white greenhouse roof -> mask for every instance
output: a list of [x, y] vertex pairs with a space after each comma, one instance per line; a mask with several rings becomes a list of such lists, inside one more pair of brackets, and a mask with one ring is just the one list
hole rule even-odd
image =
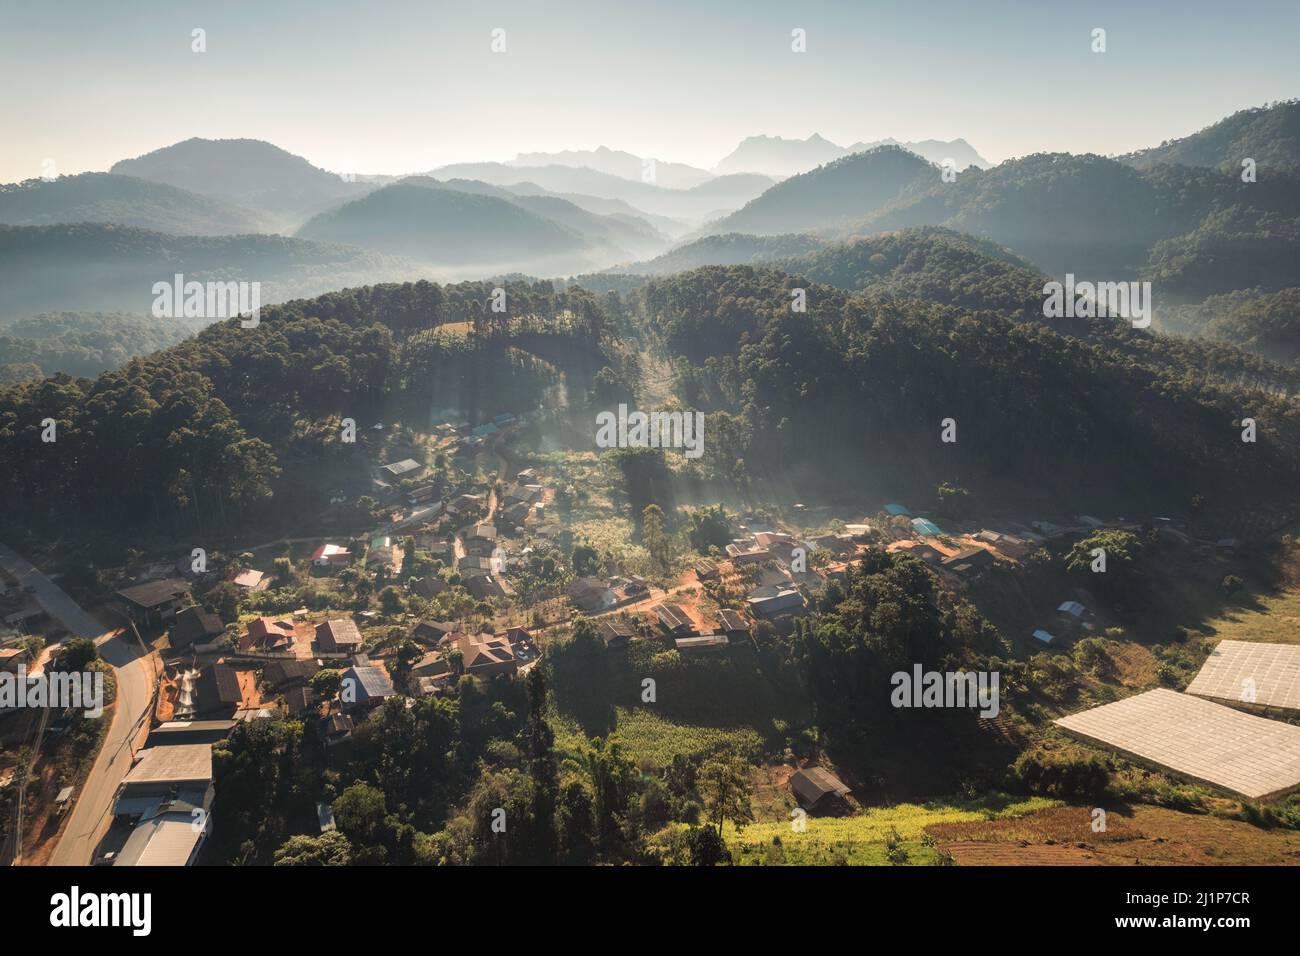
[[1164, 768], [1182, 776], [1254, 800], [1276, 797], [1300, 787], [1300, 727], [1255, 716], [1194, 696], [1165, 689], [1157, 689], [1056, 720], [1058, 726], [1083, 740], [1117, 750], [1138, 760]]

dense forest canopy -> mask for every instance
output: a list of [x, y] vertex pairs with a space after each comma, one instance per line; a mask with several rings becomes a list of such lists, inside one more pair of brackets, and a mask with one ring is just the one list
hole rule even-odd
[[[548, 283], [505, 285], [509, 311], [497, 315], [489, 308], [494, 283], [468, 283], [446, 287], [422, 283], [354, 289], [264, 309], [256, 328], [242, 328], [237, 320], [215, 324], [193, 338], [90, 380], [60, 376], [0, 390], [0, 435], [12, 452], [1, 475], [7, 519], [24, 524], [77, 516], [82, 531], [119, 527], [170, 526], [230, 531], [272, 518], [285, 519], [284, 504], [272, 501], [283, 457], [309, 469], [340, 455], [364, 467], [359, 447], [338, 444], [337, 420], [346, 416], [365, 423], [393, 414], [428, 428], [434, 408], [458, 408], [475, 417], [536, 409], [558, 373], [567, 375], [580, 395], [600, 369], [621, 364], [607, 337], [605, 314], [597, 298], [579, 289], [556, 293]], [[298, 441], [304, 421], [335, 422], [333, 437], [304, 451]], [[47, 418], [57, 423], [57, 441], [41, 441]]]
[[64, 313], [41, 314], [30, 318], [0, 323], [0, 384], [10, 384], [35, 378], [45, 378], [61, 372], [77, 377], [94, 375], [120, 366], [133, 357], [154, 352], [176, 343], [202, 328], [207, 322], [179, 317], [161, 322], [149, 316], [120, 313]]
[[[1064, 334], [1040, 322], [1015, 321], [995, 311], [972, 311], [910, 299], [854, 294], [810, 284], [805, 314], [791, 311], [791, 292], [800, 282], [784, 272], [714, 267], [650, 282], [644, 290], [646, 308], [668, 351], [701, 373], [678, 372], [690, 390], [683, 400], [744, 417], [752, 440], [734, 451], [752, 469], [788, 474], [801, 470], [843, 487], [855, 473], [892, 477], [899, 487], [959, 473], [965, 482], [1001, 485], [1075, 506], [1175, 506], [1197, 494], [1226, 503], [1248, 486], [1256, 502], [1287, 499], [1300, 470], [1300, 415], [1288, 395], [1295, 382], [1280, 368], [1268, 389], [1248, 380], [1228, 381], [1206, 371], [1205, 353], [1104, 320], [1079, 321], [1078, 334]], [[1242, 444], [1237, 421], [1253, 416], [1268, 433], [1256, 445]], [[951, 445], [940, 444], [940, 422], [950, 416], [960, 424], [960, 439]]]
[[1141, 150], [1118, 157], [1123, 161], [1141, 169], [1165, 162], [1188, 166], [1229, 167], [1238, 171], [1243, 160], [1249, 158], [1269, 170], [1297, 166], [1300, 155], [1300, 100], [1291, 99], [1259, 107], [1243, 109], [1191, 135], [1164, 142], [1159, 146]]

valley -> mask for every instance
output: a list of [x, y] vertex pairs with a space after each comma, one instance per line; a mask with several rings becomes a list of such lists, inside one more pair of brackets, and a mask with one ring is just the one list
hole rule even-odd
[[[857, 9], [493, 9], [504, 27], [453, 5], [356, 8], [333, 4], [217, 10], [193, 26], [149, 4], [111, 15], [78, 3], [74, 34], [52, 13], [15, 9], [0, 51], [40, 84], [4, 107], [0, 228], [0, 853], [15, 873], [55, 865], [134, 868], [163, 919], [209, 910], [200, 887], [213, 874], [276, 908], [337, 890], [336, 867], [540, 867], [620, 882], [663, 866], [709, 869], [717, 887], [740, 867], [868, 867], [871, 899], [933, 920], [931, 880], [953, 919], [990, 918], [993, 893], [1074, 932], [1058, 908], [1027, 903], [1051, 885], [1085, 923], [1155, 906], [1184, 867], [1218, 867], [1197, 886], [1300, 862], [1300, 106], [1284, 17], [1099, 8], [1099, 27], [1056, 11]], [[99, 678], [107, 709], [9, 692], [23, 680]], [[1082, 895], [1041, 867], [1134, 867]], [[425, 880], [365, 897], [405, 914]], [[64, 55], [100, 85], [72, 85]], [[277, 866], [303, 875], [262, 886]]]

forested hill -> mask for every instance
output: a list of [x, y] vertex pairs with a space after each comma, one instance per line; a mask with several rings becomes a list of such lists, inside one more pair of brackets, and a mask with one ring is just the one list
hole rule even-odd
[[[1248, 500], [1258, 507], [1292, 498], [1300, 473], [1300, 411], [1289, 397], [1300, 385], [1295, 376], [1231, 349], [1236, 358], [1212, 358], [1201, 348], [1137, 332], [1111, 322], [1090, 323], [1087, 338], [1063, 334], [1043, 324], [913, 300], [887, 299], [814, 285], [807, 288], [807, 313], [792, 313], [790, 290], [803, 281], [780, 272], [743, 267], [713, 268], [650, 281], [644, 291], [647, 321], [661, 332], [667, 352], [679, 357], [678, 382], [686, 404], [736, 415], [740, 423], [724, 430], [730, 445], [714, 451], [724, 460], [743, 459], [753, 475], [804, 481], [838, 493], [866, 476], [902, 487], [923, 487], [954, 478], [989, 495], [1053, 503], [1057, 510], [1187, 508], [1195, 495], [1226, 512]], [[1241, 442], [1241, 418], [1257, 419], [1259, 442]], [[958, 442], [940, 443], [941, 423], [946, 417], [957, 420]]]
[[820, 283], [851, 291], [870, 289], [880, 293], [978, 309], [996, 309], [1015, 316], [1042, 318], [1042, 289], [1047, 277], [1028, 263], [998, 245], [938, 227], [921, 227], [838, 243], [824, 243], [817, 250], [801, 256], [773, 261], [773, 267]]
[[650, 260], [607, 270], [610, 274], [629, 275], [663, 275], [709, 265], [753, 265], [806, 254], [821, 247], [824, 241], [806, 234], [790, 234], [769, 236], [737, 233], [726, 233], [698, 238]]
[[[366, 443], [341, 444], [338, 419], [351, 416], [363, 429], [374, 421], [408, 420], [425, 429], [432, 409], [457, 406], [470, 418], [535, 409], [560, 374], [580, 396], [601, 369], [620, 366], [597, 298], [579, 290], [555, 293], [548, 283], [506, 285], [509, 313], [495, 316], [485, 309], [494, 283], [468, 283], [446, 287], [420, 282], [349, 290], [263, 309], [259, 326], [244, 329], [236, 319], [211, 326], [194, 338], [91, 380], [61, 377], [0, 390], [0, 434], [9, 467], [0, 470], [0, 521], [11, 528], [57, 528], [75, 520], [79, 540], [123, 541], [115, 532], [130, 526], [139, 540], [153, 532], [227, 534], [282, 527], [286, 522], [318, 518], [333, 490], [319, 485], [319, 474], [355, 472], [368, 482]], [[42, 420], [57, 422], [57, 441], [41, 442]]]
[[0, 319], [24, 317], [46, 311], [94, 311], [121, 310], [143, 315], [151, 312], [154, 282], [171, 281], [177, 272], [189, 280], [236, 280], [260, 282], [262, 304], [297, 296], [316, 294], [353, 283], [410, 277], [415, 270], [411, 264], [361, 250], [273, 235], [177, 236], [112, 224], [77, 224], [21, 227], [0, 225]]
[[735, 212], [706, 226], [706, 233], [747, 233], [774, 235], [849, 227], [899, 196], [907, 188], [940, 178], [939, 168], [900, 147], [883, 146], [866, 152], [850, 155], [779, 183]]
[[1294, 263], [1300, 256], [1300, 175], [1278, 172], [1252, 183], [1218, 170], [1163, 165], [1143, 172], [1099, 155], [1036, 154], [985, 170], [966, 170], [953, 182], [927, 181], [859, 222], [856, 228], [861, 234], [923, 225], [940, 225], [1005, 245], [1057, 279], [1068, 273], [1093, 280], [1150, 279], [1165, 301], [1199, 299], [1209, 294], [1258, 285], [1274, 289], [1294, 284]]
[[0, 322], [0, 385], [48, 377], [60, 371], [73, 376], [92, 376], [120, 366], [133, 357], [150, 353], [179, 342], [207, 324], [204, 320], [177, 318], [161, 322], [151, 316], [120, 313], [44, 313], [21, 321]]
[[1139, 168], [1146, 168], [1162, 163], [1214, 167], [1225, 166], [1238, 173], [1244, 160], [1252, 158], [1264, 177], [1280, 168], [1300, 166], [1300, 100], [1289, 100], [1268, 106], [1241, 110], [1191, 135], [1167, 141], [1158, 146], [1117, 157], [1122, 161]]
[[437, 264], [493, 264], [500, 269], [545, 262], [559, 256], [581, 253], [588, 245], [578, 233], [513, 203], [497, 197], [432, 186], [413, 180], [393, 184], [308, 221], [297, 233], [301, 238], [342, 243]]
[[109, 223], [181, 235], [229, 235], [269, 231], [266, 216], [232, 203], [165, 184], [125, 176], [102, 173], [86, 173], [75, 176], [65, 176], [51, 181], [35, 180], [9, 185], [0, 185], [0, 223], [15, 225], [45, 225], [88, 222]]
[[1173, 333], [1203, 337], [1218, 342], [1232, 344], [1256, 354], [1295, 366], [1300, 366], [1300, 288], [1289, 288], [1268, 294], [1256, 288], [1208, 298], [1204, 302], [1163, 313], [1163, 326]]
[[131, 159], [119, 161], [111, 169], [112, 173], [164, 183], [205, 195], [217, 197], [284, 216], [284, 223], [298, 224], [306, 216], [330, 204], [363, 195], [374, 187], [347, 179], [348, 169], [338, 175], [315, 167], [305, 159], [264, 141], [248, 139], [213, 139], [192, 138]]

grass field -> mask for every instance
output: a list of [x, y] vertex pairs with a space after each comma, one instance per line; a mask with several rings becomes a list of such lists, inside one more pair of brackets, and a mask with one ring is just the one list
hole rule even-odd
[[[586, 657], [557, 649], [551, 655], [557, 736], [589, 738], [617, 733], [632, 760], [661, 766], [671, 761], [673, 753], [699, 754], [729, 743], [751, 758], [785, 749], [789, 733], [809, 719], [803, 701], [786, 699], [762, 671], [752, 652], [743, 647], [708, 659], [686, 660], [657, 640], [639, 640], [624, 651]], [[655, 700], [642, 700], [644, 682], [654, 680]]]
[[[615, 731], [626, 755], [639, 766], [663, 767], [670, 763], [675, 754], [693, 755], [712, 751], [725, 745], [746, 756], [759, 752], [763, 742], [759, 734], [750, 727], [709, 727], [676, 722], [646, 709], [617, 707], [615, 711]], [[557, 745], [562, 750], [577, 752], [588, 739], [574, 720], [554, 721]]]
[[1206, 626], [1212, 632], [1214, 641], [1229, 640], [1286, 643], [1300, 643], [1300, 590], [1293, 589], [1271, 594], [1256, 595], [1250, 607], [1233, 607], [1208, 621]]

